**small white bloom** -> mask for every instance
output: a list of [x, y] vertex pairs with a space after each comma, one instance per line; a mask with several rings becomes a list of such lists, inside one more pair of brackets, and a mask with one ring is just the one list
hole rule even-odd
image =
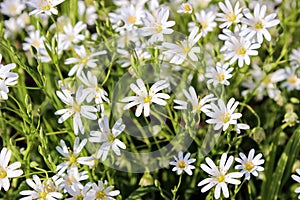
[[71, 197], [70, 198], [66, 198], [66, 200], [77, 200], [81, 199], [86, 200], [92, 200], [87, 197], [87, 195], [91, 188], [92, 184], [92, 183], [89, 182], [81, 189], [78, 184], [74, 184], [73, 187], [67, 187], [66, 189], [68, 193]]
[[[275, 72], [277, 76], [278, 78], [277, 80], [281, 81], [281, 79], [285, 81], [281, 84], [281, 87], [286, 88], [287, 88], [288, 91], [296, 90], [300, 90], [300, 79], [297, 73], [298, 67], [285, 67], [284, 69], [280, 69]], [[278, 76], [279, 74], [280, 76], [279, 78]]]
[[264, 163], [264, 159], [260, 159], [262, 158], [262, 154], [260, 153], [254, 157], [255, 153], [255, 151], [256, 150], [252, 149], [249, 151], [248, 158], [244, 153], [240, 152], [240, 154], [239, 152], [240, 158], [235, 158], [236, 162], [240, 163], [240, 164], [235, 166], [235, 169], [237, 169], [241, 170], [241, 173], [245, 174], [245, 177], [248, 181], [250, 178], [251, 174], [255, 176], [258, 176], [258, 171], [262, 171], [265, 169], [262, 167], [258, 165], [262, 165]]
[[24, 3], [19, 0], [5, 0], [0, 4], [1, 8], [1, 13], [10, 17], [19, 16], [26, 7]]
[[[204, 37], [210, 32], [212, 32], [217, 25], [217, 23], [213, 20], [215, 20], [216, 14], [212, 11], [205, 12], [204, 10], [201, 10], [200, 13], [195, 13], [197, 23], [200, 23], [201, 27], [200, 31], [202, 36]], [[189, 30], [192, 31], [194, 27], [198, 27], [197, 26], [194, 22], [191, 22], [187, 25], [189, 26]]]
[[[198, 97], [194, 87], [190, 86], [188, 91], [184, 89], [183, 88], [183, 93], [184, 95], [192, 105], [192, 113], [199, 112], [201, 111], [205, 113], [208, 112], [211, 107], [210, 104], [206, 104], [217, 99], [216, 97], [215, 99], [213, 94], [211, 94], [207, 95], [201, 99]], [[174, 106], [174, 109], [178, 109], [180, 110], [187, 109], [188, 105], [188, 102], [181, 100], [179, 100], [175, 99], [174, 102], [180, 105]]]
[[86, 6], [85, 3], [85, 1], [78, 1], [78, 12], [81, 19], [85, 19], [86, 23], [91, 26], [95, 24], [95, 23], [98, 18], [98, 14], [97, 14], [95, 6], [93, 5]]
[[298, 49], [293, 49], [291, 54], [290, 55], [291, 64], [294, 66], [299, 66], [300, 64], [300, 48], [296, 48]]
[[47, 15], [53, 15], [51, 14], [57, 15], [58, 13], [58, 11], [55, 7], [63, 2], [65, 0], [28, 0], [26, 3], [32, 7], [36, 9], [32, 11], [28, 14], [33, 15], [38, 15], [42, 13], [45, 13]]
[[92, 157], [79, 157], [79, 154], [87, 143], [87, 139], [83, 139], [80, 143], [80, 139], [77, 137], [76, 136], [74, 143], [73, 150], [69, 150], [71, 149], [67, 147], [64, 141], [65, 140], [60, 140], [61, 148], [60, 146], [56, 146], [56, 150], [65, 158], [67, 159], [66, 161], [62, 163], [57, 166], [56, 170], [58, 173], [59, 174], [63, 173], [66, 169], [76, 166], [78, 164], [89, 165], [87, 166], [92, 167], [94, 164], [94, 158]]
[[60, 180], [59, 179], [60, 183], [58, 187], [60, 191], [62, 189], [64, 189], [66, 191], [71, 190], [76, 188], [74, 187], [80, 187], [78, 188], [83, 189], [83, 187], [82, 183], [79, 182], [85, 180], [89, 179], [88, 172], [86, 171], [79, 172], [78, 168], [75, 165], [67, 170], [67, 173], [62, 174]]
[[191, 4], [187, 2], [186, 3], [182, 3], [180, 9], [177, 10], [177, 13], [186, 13], [191, 14], [193, 12], [193, 8]]
[[1, 64], [2, 56], [0, 53], [0, 99], [7, 100], [8, 98], [9, 86], [12, 86], [17, 84], [18, 74], [13, 72], [10, 72], [10, 70], [15, 68], [16, 66], [16, 64], [15, 63], [11, 63], [6, 65], [3, 65]]
[[75, 46], [74, 49], [77, 55], [77, 57], [67, 58], [65, 62], [66, 65], [75, 64], [71, 69], [68, 74], [68, 76], [73, 76], [76, 72], [76, 76], [80, 76], [81, 75], [84, 68], [84, 67], [88, 67], [93, 68], [97, 67], [97, 63], [98, 59], [94, 58], [95, 57], [101, 55], [103, 55], [107, 53], [105, 50], [96, 52], [94, 53], [88, 54], [84, 46]]
[[90, 142], [97, 143], [102, 143], [97, 153], [96, 158], [101, 158], [102, 156], [102, 161], [103, 161], [107, 158], [109, 150], [112, 148], [116, 155], [120, 156], [121, 154], [120, 149], [118, 148], [125, 149], [126, 149], [126, 145], [118, 139], [117, 138], [124, 130], [126, 125], [122, 124], [122, 119], [117, 120], [111, 130], [109, 124], [109, 123], [107, 115], [104, 115], [104, 117], [98, 120], [100, 131], [91, 131], [90, 133], [91, 137], [89, 139]]
[[158, 92], [168, 87], [169, 87], [169, 83], [167, 81], [163, 80], [158, 81], [152, 85], [148, 92], [142, 79], [137, 79], [137, 85], [133, 84], [134, 83], [130, 84], [130, 89], [131, 87], [132, 91], [136, 93], [136, 96], [132, 96], [126, 97], [121, 100], [123, 102], [130, 102], [126, 105], [125, 105], [123, 109], [126, 110], [134, 106], [138, 105], [135, 114], [138, 118], [140, 116], [143, 110], [144, 110], [144, 116], [147, 117], [150, 115], [150, 104], [153, 103], [164, 106], [167, 104], [165, 100], [170, 98], [171, 97], [167, 94], [163, 93], [156, 93]]
[[86, 99], [88, 103], [92, 101], [94, 99], [97, 106], [98, 111], [100, 111], [104, 112], [104, 107], [103, 103], [105, 102], [110, 103], [110, 101], [108, 98], [108, 93], [103, 89], [98, 86], [98, 81], [96, 76], [92, 75], [92, 74], [89, 70], [87, 73], [87, 77], [83, 72], [79, 78], [87, 88], [84, 89], [87, 95]]
[[66, 89], [62, 89], [62, 93], [61, 91], [57, 91], [56, 93], [59, 98], [66, 104], [66, 108], [64, 109], [59, 110], [54, 113], [56, 115], [63, 115], [58, 119], [58, 123], [62, 123], [66, 120], [73, 115], [73, 122], [74, 132], [77, 136], [79, 130], [83, 135], [84, 133], [84, 127], [82, 122], [81, 117], [82, 116], [88, 119], [94, 120], [98, 119], [97, 118], [96, 114], [97, 110], [94, 106], [85, 105], [81, 105], [85, 99], [87, 94], [83, 91], [83, 86], [80, 86], [77, 91], [75, 95], [75, 100], [73, 97], [70, 91]]
[[92, 189], [88, 192], [87, 196], [87, 200], [90, 199], [102, 199], [111, 200], [115, 200], [115, 198], [112, 198], [120, 194], [120, 191], [118, 190], [113, 190], [114, 186], [108, 186], [107, 180], [106, 182], [105, 180], [103, 184], [103, 181], [98, 181], [98, 185], [94, 183], [93, 182]]
[[256, 36], [258, 43], [262, 43], [264, 38], [268, 41], [272, 40], [271, 39], [271, 36], [267, 29], [268, 28], [278, 25], [280, 22], [279, 20], [275, 18], [277, 14], [275, 13], [270, 14], [266, 16], [265, 17], [267, 7], [266, 6], [266, 5], [261, 6], [259, 5], [261, 4], [257, 3], [254, 9], [254, 15], [252, 15], [248, 9], [244, 9], [244, 15], [247, 17], [243, 19], [242, 20], [243, 23], [248, 25], [248, 28], [247, 28], [241, 32], [241, 36], [246, 36], [248, 40], [249, 39], [253, 38], [256, 34]]
[[206, 120], [206, 122], [210, 124], [215, 124], [214, 130], [218, 130], [223, 127], [223, 131], [227, 130], [230, 124], [232, 124], [236, 125], [237, 123], [237, 119], [241, 118], [243, 114], [239, 113], [235, 113], [235, 109], [236, 109], [239, 103], [237, 100], [236, 102], [234, 98], [232, 98], [228, 101], [227, 105], [227, 107], [222, 99], [220, 99], [218, 101], [218, 106], [213, 103], [211, 103], [211, 111], [206, 112], [205, 114], [213, 119]]
[[73, 27], [71, 23], [69, 23], [63, 27], [64, 33], [59, 34], [58, 39], [58, 43], [62, 43], [60, 44], [62, 45], [64, 50], [67, 50], [72, 47], [72, 44], [76, 44], [84, 40], [85, 38], [86, 37], [82, 34], [79, 33], [86, 29], [88, 27], [82, 22], [80, 21], [76, 23], [74, 27]]
[[46, 48], [44, 47], [44, 43], [45, 39], [43, 35], [42, 37], [40, 34], [40, 31], [38, 30], [34, 31], [33, 31], [29, 33], [29, 37], [26, 37], [25, 39], [25, 43], [23, 43], [23, 50], [26, 51], [30, 50], [31, 46], [33, 46], [39, 53], [40, 49]]
[[216, 166], [213, 161], [209, 158], [205, 158], [207, 165], [205, 164], [201, 164], [200, 167], [207, 173], [212, 177], [208, 178], [207, 178], [198, 183], [198, 186], [204, 186], [201, 190], [202, 193], [204, 193], [210, 189], [215, 186], [215, 188], [214, 195], [215, 199], [219, 199], [221, 194], [221, 189], [225, 198], [229, 198], [229, 193], [227, 185], [227, 183], [233, 184], [237, 185], [241, 183], [239, 179], [238, 181], [236, 178], [240, 178], [244, 175], [243, 174], [239, 172], [235, 172], [227, 173], [231, 166], [234, 160], [234, 156], [229, 156], [228, 161], [227, 158], [227, 154], [223, 153], [221, 157], [220, 163], [219, 166]]
[[169, 9], [165, 7], [160, 7], [157, 12], [156, 17], [152, 16], [150, 13], [146, 13], [145, 17], [141, 19], [145, 27], [139, 29], [139, 32], [141, 36], [151, 36], [149, 40], [147, 40], [151, 43], [158, 41], [163, 41], [163, 35], [165, 34], [169, 34], [173, 33], [173, 29], [171, 27], [175, 25], [175, 21], [167, 21], [169, 17]]
[[243, 16], [241, 13], [242, 8], [239, 8], [239, 1], [237, 1], [234, 7], [234, 10], [229, 0], [225, 0], [225, 5], [223, 2], [219, 2], [219, 4], [218, 4], [223, 13], [217, 13], [218, 19], [217, 17], [216, 21], [224, 22], [219, 26], [221, 29], [230, 27], [232, 24], [236, 24], [240, 22], [240, 21]]
[[176, 166], [174, 167], [173, 167], [172, 171], [176, 171], [178, 175], [182, 174], [184, 170], [188, 175], [192, 176], [192, 169], [195, 169], [195, 166], [191, 165], [193, 163], [197, 160], [193, 158], [190, 158], [190, 153], [187, 153], [183, 158], [183, 153], [181, 150], [178, 154], [178, 159], [175, 155], [174, 157], [175, 161], [171, 161], [170, 164], [171, 165]]
[[23, 171], [19, 169], [17, 169], [21, 167], [21, 163], [19, 162], [14, 162], [13, 164], [9, 165], [10, 160], [12, 151], [4, 147], [5, 148], [2, 148], [0, 155], [0, 191], [2, 188], [7, 192], [10, 186], [9, 178], [14, 178], [22, 175], [23, 173]]
[[33, 175], [33, 181], [30, 179], [26, 179], [26, 183], [34, 190], [25, 190], [20, 192], [21, 195], [24, 195], [27, 196], [20, 199], [21, 200], [41, 199], [52, 200], [60, 199], [64, 196], [63, 195], [55, 190], [53, 192], [53, 188], [48, 189], [47, 185], [47, 181], [45, 181], [42, 183], [40, 179], [37, 175]]
[[213, 83], [214, 86], [218, 85], [216, 84], [230, 85], [230, 82], [228, 81], [232, 76], [231, 72], [235, 69], [233, 68], [227, 68], [229, 67], [229, 63], [224, 63], [222, 66], [222, 64], [218, 62], [215, 68], [213, 67], [209, 67], [207, 73], [206, 71], [205, 77], [208, 78], [207, 84]]
[[[294, 174], [291, 176], [296, 182], [300, 183], [300, 169], [296, 169], [297, 175]], [[299, 194], [300, 193], [300, 187], [298, 187], [295, 189], [295, 193]], [[300, 199], [300, 195], [298, 197], [298, 199]]]
[[187, 58], [188, 57], [193, 61], [198, 61], [198, 58], [195, 53], [200, 53], [200, 47], [194, 47], [197, 42], [201, 38], [202, 34], [198, 34], [199, 29], [198, 27], [194, 27], [190, 34], [188, 38], [182, 41], [180, 41], [178, 45], [176, 44], [165, 42], [163, 43], [163, 47], [167, 48], [167, 50], [162, 54], [170, 55], [173, 57], [170, 61], [170, 63], [178, 64], [179, 65], [183, 63]]
[[241, 67], [245, 64], [248, 65], [250, 64], [250, 57], [248, 56], [254, 56], [258, 55], [258, 51], [256, 49], [260, 48], [262, 46], [258, 43], [252, 43], [247, 39], [243, 37], [237, 38], [233, 36], [227, 43], [225, 43], [227, 46], [225, 54], [225, 60], [229, 60], [230, 64], [233, 64], [237, 59], [238, 61], [238, 66]]

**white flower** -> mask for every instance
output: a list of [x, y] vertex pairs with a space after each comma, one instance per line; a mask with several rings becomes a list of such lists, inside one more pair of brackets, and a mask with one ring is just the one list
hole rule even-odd
[[86, 99], [88, 103], [92, 101], [94, 99], [97, 106], [98, 111], [100, 111], [104, 112], [104, 104], [103, 106], [104, 101], [108, 103], [110, 103], [110, 101], [107, 96], [108, 96], [108, 93], [103, 89], [98, 86], [98, 81], [96, 76], [92, 75], [92, 74], [89, 70], [87, 73], [87, 77], [83, 72], [79, 78], [83, 83], [83, 84], [87, 86], [88, 87], [84, 89], [87, 95]]
[[215, 189], [214, 194], [215, 199], [219, 199], [222, 189], [222, 192], [225, 198], [229, 198], [229, 193], [227, 185], [227, 183], [233, 184], [237, 185], [240, 184], [240, 180], [235, 179], [240, 178], [244, 175], [243, 174], [239, 172], [235, 172], [227, 173], [231, 166], [234, 160], [234, 156], [229, 156], [228, 161], [227, 158], [227, 154], [223, 153], [221, 157], [220, 163], [219, 166], [216, 166], [213, 161], [209, 158], [205, 158], [207, 165], [205, 164], [201, 164], [200, 167], [207, 173], [212, 177], [208, 178], [207, 178], [199, 182], [198, 186], [201, 186], [206, 185], [201, 190], [202, 194], [203, 193], [207, 191], [216, 185]]
[[256, 49], [260, 48], [261, 45], [257, 43], [252, 43], [247, 39], [243, 37], [239, 38], [233, 37], [226, 43], [225, 44], [227, 47], [225, 54], [225, 60], [229, 60], [230, 64], [233, 64], [237, 59], [238, 61], [238, 66], [241, 67], [245, 64], [248, 65], [250, 64], [250, 57], [248, 56], [253, 56], [258, 55], [258, 51]]
[[47, 181], [45, 181], [42, 183], [40, 179], [37, 175], [33, 175], [33, 181], [30, 179], [26, 179], [26, 183], [34, 190], [25, 190], [20, 192], [21, 195], [25, 195], [26, 197], [21, 198], [20, 200], [30, 200], [34, 199], [53, 200], [60, 199], [64, 196], [62, 194], [52, 189], [48, 190], [48, 187], [46, 187]]
[[87, 143], [87, 139], [83, 139], [80, 143], [80, 139], [77, 137], [76, 136], [74, 143], [73, 150], [69, 150], [71, 149], [67, 147], [64, 141], [65, 140], [60, 140], [61, 148], [60, 146], [56, 146], [56, 150], [64, 157], [68, 159], [67, 160], [57, 166], [56, 171], [58, 171], [58, 175], [62, 173], [68, 168], [76, 166], [78, 164], [89, 165], [87, 166], [92, 167], [94, 164], [94, 158], [92, 157], [79, 157], [79, 154]]
[[30, 50], [31, 46], [33, 46], [39, 53], [40, 49], [45, 48], [44, 46], [44, 42], [45, 40], [44, 36], [42, 36], [40, 35], [40, 31], [38, 30], [34, 31], [33, 31], [29, 33], [29, 37], [26, 37], [25, 39], [25, 43], [23, 43], [23, 50], [27, 51]]
[[96, 52], [95, 53], [87, 54], [86, 50], [84, 46], [75, 46], [74, 49], [77, 55], [77, 57], [67, 58], [65, 62], [66, 65], [75, 64], [71, 69], [68, 74], [68, 76], [73, 76], [76, 72], [76, 76], [80, 76], [81, 75], [84, 68], [84, 67], [88, 67], [93, 68], [97, 67], [97, 63], [98, 59], [93, 58], [100, 55], [103, 55], [107, 53], [105, 50]]
[[95, 24], [95, 23], [98, 18], [98, 14], [96, 13], [96, 9], [94, 5], [92, 5], [86, 6], [84, 1], [78, 1], [78, 12], [81, 19], [85, 19], [86, 23], [91, 26]]
[[220, 99], [218, 101], [218, 106], [213, 103], [211, 103], [211, 111], [206, 112], [205, 114], [213, 119], [206, 120], [206, 122], [210, 124], [215, 124], [214, 130], [218, 130], [223, 127], [223, 131], [227, 130], [230, 124], [232, 124], [236, 125], [237, 123], [237, 119], [238, 119], [243, 116], [242, 115], [241, 113], [235, 113], [235, 109], [236, 109], [239, 103], [237, 100], [236, 102], [234, 98], [232, 98], [228, 101], [227, 105], [227, 107], [222, 99]]
[[104, 115], [104, 117], [98, 120], [100, 131], [91, 131], [90, 133], [91, 137], [89, 139], [90, 142], [97, 143], [102, 143], [97, 153], [96, 158], [101, 158], [102, 156], [102, 161], [104, 161], [107, 157], [110, 147], [118, 156], [122, 155], [119, 148], [124, 149], [126, 149], [126, 145], [118, 139], [117, 138], [124, 130], [126, 125], [122, 124], [122, 119], [117, 120], [111, 130], [109, 124], [109, 123], [107, 115]]
[[[296, 169], [297, 175], [294, 174], [291, 176], [296, 182], [300, 183], [300, 169]], [[299, 194], [300, 193], [300, 187], [298, 187], [295, 189], [295, 193]], [[298, 199], [300, 199], [300, 195], [298, 197]]]
[[74, 27], [73, 27], [71, 23], [69, 23], [65, 26], [63, 27], [64, 33], [60, 34], [58, 38], [58, 43], [63, 43], [60, 45], [62, 45], [64, 50], [67, 50], [72, 47], [72, 44], [76, 44], [85, 39], [85, 36], [82, 34], [80, 34], [81, 31], [86, 30], [87, 25], [80, 21], [76, 23]]
[[[284, 80], [284, 81], [281, 85], [281, 87], [286, 88], [287, 88], [288, 91], [296, 90], [300, 90], [300, 79], [297, 73], [298, 67], [287, 67], [283, 69], [280, 69], [275, 72], [277, 77], [278, 77], [277, 80], [279, 81]], [[280, 75], [280, 77], [277, 76]], [[277, 72], [279, 73], [276, 73]]]
[[242, 8], [239, 8], [239, 1], [237, 1], [234, 7], [234, 10], [229, 0], [225, 0], [225, 5], [223, 2], [219, 2], [219, 4], [218, 4], [223, 13], [217, 13], [217, 17], [216, 21], [224, 22], [218, 26], [221, 28], [221, 29], [230, 27], [232, 24], [236, 24], [240, 22], [240, 20], [243, 16], [241, 13]]
[[80, 188], [78, 184], [74, 184], [73, 187], [67, 187], [66, 189], [69, 195], [73, 197], [67, 198], [65, 199], [68, 200], [77, 200], [81, 199], [86, 200], [92, 200], [87, 197], [87, 195], [91, 188], [92, 184], [93, 183], [88, 182], [83, 188]]
[[186, 13], [191, 14], [193, 12], [193, 8], [191, 4], [187, 2], [186, 3], [182, 3], [180, 9], [177, 10], [177, 13]]
[[24, 3], [19, 0], [5, 0], [0, 4], [1, 6], [1, 13], [10, 17], [19, 16], [26, 7]]
[[[203, 10], [201, 10], [200, 13], [195, 13], [196, 19], [198, 24], [199, 22], [201, 26], [201, 30], [200, 31], [202, 36], [204, 37], [209, 33], [207, 32], [212, 32], [213, 30], [217, 25], [217, 23], [213, 20], [215, 20], [216, 14], [212, 11], [206, 12]], [[193, 28], [197, 26], [194, 22], [191, 22], [187, 25], [189, 25], [189, 29], [190, 31], [194, 29]]]
[[9, 86], [12, 86], [17, 84], [18, 74], [13, 72], [10, 72], [10, 70], [15, 68], [16, 66], [16, 64], [15, 63], [11, 63], [6, 65], [3, 65], [1, 64], [2, 56], [0, 53], [0, 100], [2, 99], [7, 100], [8, 98]]
[[142, 25], [142, 21], [141, 20], [143, 16], [144, 18], [144, 11], [142, 6], [135, 6], [131, 4], [129, 5], [125, 5], [118, 9], [114, 12], [109, 13], [109, 17], [112, 24], [113, 24], [112, 28], [116, 31], [119, 32], [125, 30], [131, 31], [131, 30], [135, 29], [135, 25]]
[[98, 181], [98, 185], [94, 183], [93, 182], [92, 188], [88, 193], [86, 199], [84, 200], [95, 199], [100, 199], [111, 200], [115, 200], [115, 198], [112, 198], [120, 194], [120, 191], [118, 190], [113, 190], [114, 186], [108, 186], [108, 185], [107, 181], [104, 181], [104, 184], [102, 181]]
[[299, 66], [300, 64], [300, 48], [296, 48], [298, 49], [293, 49], [291, 54], [290, 55], [291, 64], [295, 66]]
[[171, 27], [175, 25], [175, 21], [167, 21], [169, 17], [169, 9], [165, 7], [160, 7], [157, 12], [156, 17], [152, 16], [151, 14], [147, 12], [142, 20], [144, 27], [139, 29], [139, 32], [141, 36], [151, 36], [149, 40], [147, 40], [151, 43], [152, 43], [156, 41], [163, 41], [163, 35], [165, 34], [169, 34], [173, 33], [173, 29], [169, 27]]
[[81, 119], [81, 115], [87, 119], [96, 120], [97, 118], [96, 114], [97, 110], [94, 106], [85, 105], [81, 105], [85, 99], [87, 94], [83, 92], [83, 86], [80, 86], [77, 91], [76, 94], [75, 99], [73, 98], [71, 93], [69, 90], [65, 89], [56, 92], [57, 96], [66, 104], [66, 108], [64, 109], [59, 110], [54, 113], [56, 115], [63, 115], [58, 119], [58, 123], [62, 123], [66, 120], [71, 116], [74, 115], [73, 118], [73, 122], [74, 132], [77, 136], [79, 130], [83, 135], [84, 133], [84, 127]]
[[133, 84], [134, 83], [130, 84], [130, 89], [131, 87], [132, 91], [136, 93], [136, 96], [132, 96], [126, 97], [121, 100], [123, 102], [130, 102], [126, 105], [125, 105], [123, 109], [126, 110], [134, 106], [138, 105], [135, 114], [138, 118], [140, 116], [143, 110], [144, 110], [144, 116], [147, 117], [150, 115], [150, 105], [151, 103], [155, 103], [159, 105], [164, 106], [168, 103], [163, 99], [168, 99], [171, 97], [167, 94], [163, 93], [156, 93], [158, 92], [168, 87], [169, 87], [169, 83], [166, 80], [162, 80], [158, 81], [152, 85], [148, 92], [142, 79], [137, 79], [137, 85]]
[[10, 160], [12, 151], [7, 149], [8, 148], [3, 147], [0, 154], [0, 191], [2, 188], [7, 192], [10, 186], [9, 178], [14, 178], [22, 175], [23, 173], [23, 171], [19, 169], [17, 169], [21, 167], [21, 163], [19, 162], [14, 162], [13, 164], [9, 165]]
[[[190, 86], [188, 91], [184, 89], [183, 88], [183, 93], [184, 95], [192, 105], [192, 113], [199, 112], [201, 111], [205, 113], [208, 112], [211, 107], [210, 104], [206, 104], [217, 99], [216, 97], [215, 99], [213, 94], [210, 94], [206, 96], [201, 99], [198, 97], [194, 87]], [[188, 102], [180, 100], [175, 99], [174, 102], [180, 105], [174, 106], [174, 109], [178, 109], [180, 110], [187, 109], [188, 103]]]
[[171, 165], [176, 166], [174, 167], [173, 167], [172, 171], [176, 171], [178, 175], [182, 174], [184, 170], [188, 175], [192, 176], [192, 169], [195, 169], [195, 166], [191, 165], [193, 163], [197, 160], [193, 158], [190, 159], [190, 153], [187, 153], [183, 158], [183, 153], [181, 150], [178, 154], [178, 159], [175, 155], [174, 157], [175, 161], [171, 161], [170, 164]]
[[76, 187], [80, 187], [78, 188], [83, 189], [83, 185], [79, 182], [85, 180], [89, 179], [88, 172], [86, 171], [79, 172], [78, 168], [75, 165], [67, 170], [67, 173], [62, 174], [60, 180], [57, 180], [60, 182], [59, 187], [58, 185], [59, 190], [63, 189], [67, 191], [75, 188]]
[[198, 58], [195, 53], [200, 53], [200, 47], [194, 47], [194, 46], [198, 41], [201, 37], [201, 33], [199, 34], [197, 34], [199, 30], [198, 26], [197, 28], [196, 26], [191, 32], [188, 38], [182, 41], [180, 41], [178, 45], [176, 44], [165, 42], [164, 41], [163, 46], [169, 50], [166, 51], [162, 53], [164, 54], [173, 56], [171, 60], [170, 59], [170, 63], [178, 64], [179, 65], [183, 63], [186, 59], [188, 57], [193, 61], [198, 61]]
[[227, 68], [229, 67], [229, 63], [224, 63], [222, 66], [222, 64], [218, 62], [215, 68], [213, 67], [209, 67], [205, 75], [205, 77], [209, 79], [207, 82], [208, 84], [213, 83], [214, 86], [218, 85], [216, 84], [230, 85], [230, 82], [228, 81], [232, 76], [231, 72], [235, 69], [233, 68]]
[[28, 14], [33, 15], [38, 15], [42, 13], [45, 13], [47, 15], [53, 15], [51, 14], [57, 15], [58, 13], [57, 9], [55, 8], [54, 7], [62, 3], [65, 0], [28, 0], [26, 3], [32, 7], [36, 9], [32, 11]]
[[271, 36], [267, 29], [268, 28], [278, 25], [280, 22], [279, 20], [275, 18], [277, 14], [275, 13], [270, 14], [266, 16], [265, 17], [267, 7], [266, 6], [266, 5], [261, 6], [259, 5], [261, 4], [257, 3], [254, 9], [254, 15], [252, 15], [248, 9], [244, 10], [244, 15], [247, 17], [243, 19], [242, 20], [243, 23], [248, 25], [249, 27], [244, 30], [241, 32], [241, 36], [246, 36], [248, 40], [252, 38], [256, 35], [258, 43], [262, 43], [264, 37], [267, 41], [271, 41]]
[[240, 163], [240, 164], [235, 166], [235, 169], [237, 169], [241, 170], [241, 173], [245, 174], [245, 177], [248, 181], [250, 178], [251, 174], [255, 176], [258, 176], [258, 171], [262, 171], [265, 169], [262, 167], [258, 165], [262, 165], [264, 163], [264, 159], [260, 159], [262, 158], [262, 154], [260, 153], [254, 157], [255, 153], [255, 151], [256, 150], [252, 149], [249, 151], [248, 158], [244, 153], [240, 152], [240, 154], [239, 152], [240, 158], [235, 158], [236, 162]]

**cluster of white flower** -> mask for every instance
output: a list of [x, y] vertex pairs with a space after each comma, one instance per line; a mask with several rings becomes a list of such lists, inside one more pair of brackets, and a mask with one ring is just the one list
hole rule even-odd
[[[229, 193], [227, 183], [233, 184], [237, 185], [241, 183], [240, 180], [236, 180], [244, 175], [246, 180], [250, 180], [251, 174], [257, 177], [259, 171], [263, 171], [265, 169], [261, 166], [264, 162], [264, 159], [262, 159], [262, 154], [260, 153], [255, 156], [255, 150], [251, 149], [247, 157], [243, 152], [239, 153], [240, 157], [235, 159], [239, 164], [234, 167], [241, 172], [227, 172], [229, 171], [234, 160], [233, 156], [228, 157], [226, 153], [222, 154], [220, 162], [218, 166], [208, 157], [205, 160], [207, 164], [201, 164], [200, 166], [202, 170], [209, 174], [211, 178], [207, 178], [198, 183], [198, 186], [204, 186], [201, 190], [202, 193], [205, 193], [213, 187], [215, 187], [214, 198], [219, 199], [221, 194], [221, 190], [225, 198], [229, 198]], [[183, 153], [181, 150], [178, 154], [178, 158], [174, 156], [175, 161], [171, 161], [170, 165], [176, 166], [171, 171], [176, 171], [179, 176], [184, 172], [191, 176], [192, 174], [192, 169], [195, 169], [195, 166], [191, 165], [197, 160], [190, 157], [191, 153], [187, 153], [183, 158]], [[296, 181], [297, 176], [293, 177]]]

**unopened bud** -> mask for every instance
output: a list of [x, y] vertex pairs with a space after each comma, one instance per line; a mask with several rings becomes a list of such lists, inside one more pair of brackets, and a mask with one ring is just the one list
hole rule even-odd
[[261, 127], [254, 127], [256, 128], [252, 129], [251, 134], [252, 138], [257, 142], [259, 143], [263, 141], [266, 137], [264, 129]]
[[143, 187], [153, 185], [153, 178], [150, 173], [151, 172], [146, 171], [140, 180], [139, 185]]
[[295, 124], [299, 122], [298, 119], [298, 117], [296, 113], [294, 112], [289, 112], [284, 115], [284, 118], [283, 122], [288, 123], [290, 127], [294, 126]]

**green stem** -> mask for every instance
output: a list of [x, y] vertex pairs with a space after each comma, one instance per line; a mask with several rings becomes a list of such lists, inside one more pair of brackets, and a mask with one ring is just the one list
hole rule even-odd
[[182, 173], [179, 178], [179, 180], [177, 186], [176, 185], [172, 191], [173, 196], [172, 200], [176, 200], [176, 194], [181, 184], [182, 178], [183, 173]]

